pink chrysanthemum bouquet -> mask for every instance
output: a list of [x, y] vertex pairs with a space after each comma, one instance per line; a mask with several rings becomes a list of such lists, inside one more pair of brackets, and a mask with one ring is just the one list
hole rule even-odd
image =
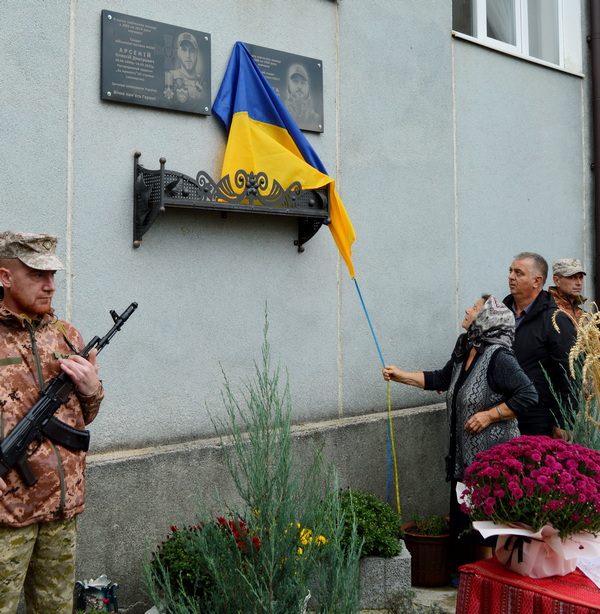
[[524, 523], [530, 525], [535, 532], [548, 523], [556, 529], [561, 539], [583, 532], [600, 534], [600, 453], [576, 444], [543, 436], [522, 436], [478, 454], [475, 461], [467, 470], [463, 481], [466, 486], [462, 508], [475, 521], [485, 520], [503, 524]]
[[459, 498], [462, 508], [473, 521], [474, 527], [486, 537], [498, 535], [496, 557], [517, 573], [534, 577], [561, 575], [574, 571], [578, 558], [592, 558], [600, 555], [600, 540], [596, 539], [600, 532], [600, 453], [577, 444], [542, 436], [522, 436], [477, 454], [475, 462], [466, 470]]

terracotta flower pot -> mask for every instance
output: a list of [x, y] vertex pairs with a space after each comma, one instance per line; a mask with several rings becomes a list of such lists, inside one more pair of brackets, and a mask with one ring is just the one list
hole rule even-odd
[[402, 526], [405, 533], [404, 540], [411, 555], [411, 581], [413, 585], [429, 587], [448, 585], [450, 578], [449, 534], [434, 536], [411, 533], [411, 527], [415, 526], [412, 522]]

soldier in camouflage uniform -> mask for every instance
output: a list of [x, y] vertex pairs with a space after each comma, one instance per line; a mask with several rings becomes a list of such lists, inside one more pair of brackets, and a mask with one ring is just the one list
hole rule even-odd
[[551, 286], [547, 289], [553, 296], [558, 307], [577, 321], [583, 314], [582, 305], [588, 300], [581, 295], [583, 284], [583, 279], [586, 274], [582, 267], [581, 262], [577, 259], [562, 259], [554, 262], [552, 267], [555, 286]]
[[[64, 267], [55, 253], [57, 239], [54, 235], [0, 232], [0, 386], [0, 439], [5, 437], [38, 399], [46, 383], [62, 371], [67, 372], [76, 387], [68, 400], [56, 412], [55, 417], [70, 427], [81, 430], [95, 418], [104, 395], [96, 363], [96, 349], [91, 352], [88, 360], [76, 355], [84, 346], [81, 334], [70, 325], [54, 317], [51, 302], [55, 290], [54, 273]], [[28, 488], [15, 468], [10, 469], [1, 484], [0, 509], [0, 613], [15, 614], [23, 589], [27, 614], [72, 614], [75, 572], [76, 516], [84, 510], [86, 451], [46, 438], [30, 449], [28, 460], [37, 482]]]

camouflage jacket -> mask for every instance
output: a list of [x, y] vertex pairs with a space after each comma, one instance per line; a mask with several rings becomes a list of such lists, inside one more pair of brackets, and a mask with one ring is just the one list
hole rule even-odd
[[[8, 311], [0, 299], [0, 438], [4, 438], [39, 398], [41, 388], [60, 371], [58, 358], [74, 353], [69, 342], [79, 351], [85, 346], [78, 331], [66, 322], [58, 321], [53, 315], [47, 314], [38, 322], [33, 323]], [[38, 481], [31, 487], [26, 486], [15, 468], [9, 470], [5, 477], [7, 488], [0, 500], [0, 526], [20, 527], [61, 518], [71, 518], [83, 511], [85, 499], [85, 471], [86, 453], [81, 450], [72, 450], [46, 439], [36, 448], [36, 441], [28, 460], [31, 468]], [[82, 429], [96, 417], [104, 394], [101, 386], [96, 394], [86, 398], [72, 391], [68, 401], [57, 410], [55, 417], [72, 427]]]

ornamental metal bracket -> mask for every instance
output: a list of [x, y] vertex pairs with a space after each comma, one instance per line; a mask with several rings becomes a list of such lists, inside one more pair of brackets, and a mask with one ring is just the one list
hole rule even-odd
[[194, 179], [182, 173], [165, 169], [166, 158], [160, 158], [160, 170], [147, 170], [138, 162], [142, 152], [134, 152], [134, 183], [133, 200], [134, 208], [133, 231], [133, 246], [137, 248], [141, 245], [142, 238], [154, 223], [158, 215], [172, 208], [220, 211], [224, 218], [228, 212], [264, 214], [298, 218], [298, 238], [294, 242], [300, 252], [304, 251], [304, 244], [313, 237], [323, 224], [329, 224], [329, 188], [303, 189], [298, 181], [284, 189], [276, 180], [270, 181], [264, 172], [255, 173], [238, 170], [232, 180], [229, 174], [216, 183], [205, 171], [199, 171]]

